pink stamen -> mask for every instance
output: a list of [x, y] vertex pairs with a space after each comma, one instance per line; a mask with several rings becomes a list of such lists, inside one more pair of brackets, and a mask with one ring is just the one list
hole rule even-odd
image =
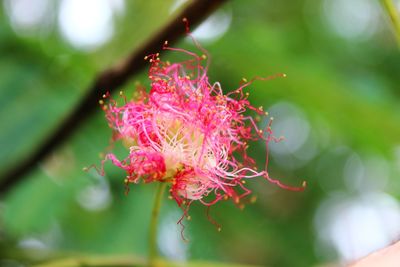
[[[285, 75], [279, 74], [268, 77], [256, 77], [241, 84], [239, 88], [224, 95], [219, 83], [210, 84], [207, 74], [208, 66], [210, 61], [208, 53], [193, 37], [189, 32], [189, 25], [186, 19], [186, 29], [196, 46], [204, 54], [200, 55], [180, 48], [171, 48], [165, 42], [163, 49], [187, 54], [191, 59], [177, 63], [162, 62], [158, 53], [144, 57], [151, 63], [148, 75], [152, 85], [148, 94], [141, 85], [134, 100], [129, 100], [121, 93], [124, 103], [121, 107], [107, 94], [102, 97], [108, 102], [100, 101], [109, 125], [114, 130], [113, 141], [122, 140], [129, 149], [129, 153], [123, 160], [119, 160], [113, 153], [108, 153], [102, 163], [109, 161], [126, 172], [125, 184], [143, 182], [167, 182], [171, 184], [170, 195], [185, 212], [179, 222], [188, 215], [188, 209], [191, 203], [196, 200], [209, 208], [220, 201], [232, 198], [236, 205], [243, 206], [240, 201], [252, 192], [244, 185], [247, 179], [261, 177], [282, 188], [295, 191], [304, 190], [305, 184], [300, 187], [288, 186], [268, 175], [268, 145], [270, 141], [280, 142], [279, 138], [274, 137], [271, 128], [272, 118], [264, 129], [258, 127], [255, 119], [249, 115], [249, 111], [258, 116], [267, 116], [263, 110], [252, 105], [248, 99], [248, 94], [243, 90], [257, 80], [264, 81]], [[256, 161], [247, 154], [248, 144], [263, 141], [266, 149], [265, 163], [263, 170], [257, 170]], [[215, 221], [209, 218], [215, 225], [219, 226]], [[102, 167], [100, 173], [105, 174]]]

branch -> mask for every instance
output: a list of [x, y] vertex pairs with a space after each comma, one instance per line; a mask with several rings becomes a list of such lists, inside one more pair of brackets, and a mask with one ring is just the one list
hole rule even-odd
[[[93, 256], [89, 257], [79, 257], [63, 259], [35, 265], [32, 266], [37, 267], [111, 267], [109, 266], [118, 267], [142, 267], [147, 266], [145, 261], [138, 258], [134, 258], [129, 256], [100, 256]], [[177, 262], [170, 261], [159, 259], [157, 259], [157, 266], [172, 267], [180, 266], [195, 267], [260, 267], [253, 265], [248, 265], [229, 263], [205, 262], [199, 261]]]
[[95, 79], [92, 85], [88, 88], [87, 93], [76, 107], [57, 129], [42, 145], [39, 149], [15, 168], [6, 173], [0, 180], [0, 193], [4, 194], [14, 186], [24, 179], [26, 174], [30, 172], [33, 168], [51, 152], [66, 141], [98, 107], [98, 100], [107, 91], [112, 92], [124, 85], [131, 77], [141, 71], [147, 64], [143, 57], [152, 53], [156, 53], [160, 51], [165, 40], [170, 43], [174, 43], [186, 33], [182, 18], [186, 17], [193, 26], [199, 23], [227, 0], [192, 0], [185, 9], [150, 39], [137, 49], [130, 54], [127, 59], [118, 64], [114, 67], [103, 72]]

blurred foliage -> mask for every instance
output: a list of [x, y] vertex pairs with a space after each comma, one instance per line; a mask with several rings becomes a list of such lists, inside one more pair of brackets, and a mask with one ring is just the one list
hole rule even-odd
[[[310, 125], [309, 136], [304, 146], [313, 149], [312, 157], [300, 152], [282, 159], [273, 153], [269, 171], [288, 184], [301, 184], [302, 178], [308, 181], [308, 187], [304, 193], [287, 192], [259, 179], [251, 180], [250, 185], [259, 201], [241, 211], [231, 203], [221, 203], [211, 209], [211, 215], [222, 227], [220, 234], [208, 220], [203, 206], [194, 204], [190, 211], [192, 220], [186, 223], [185, 235], [191, 240], [187, 244], [180, 240], [180, 227], [171, 235], [180, 242], [177, 246], [186, 251], [188, 259], [256, 264], [266, 266], [311, 266], [339, 259], [334, 250], [328, 247], [321, 253], [314, 221], [320, 203], [336, 191], [352, 196], [360, 193], [350, 188], [343, 177], [343, 169], [348, 158], [355, 153], [363, 159], [378, 157], [387, 162], [389, 177], [387, 183], [382, 190], [397, 198], [400, 194], [399, 171], [395, 151], [400, 144], [399, 80], [400, 58], [396, 45], [379, 6], [375, 6], [381, 23], [373, 34], [368, 36], [343, 37], [331, 27], [324, 12], [328, 1], [306, 0], [276, 1], [243, 1], [235, 0], [228, 3], [223, 9], [232, 16], [230, 28], [221, 38], [213, 42], [201, 41], [212, 57], [209, 73], [212, 81], [220, 81], [225, 92], [236, 89], [242, 77], [266, 76], [281, 72], [289, 76], [266, 82], [255, 82], [249, 90], [251, 99], [255, 105], [263, 105], [266, 110], [278, 103], [285, 103], [295, 107]], [[104, 180], [94, 170], [84, 173], [81, 168], [100, 162], [99, 153], [104, 152], [109, 144], [111, 134], [100, 108], [97, 114], [89, 121], [64, 145], [43, 162], [20, 184], [5, 196], [1, 196], [0, 209], [0, 263], [8, 259], [24, 262], [27, 257], [23, 252], [25, 247], [38, 243], [44, 252], [28, 256], [35, 261], [41, 261], [53, 253], [74, 252], [109, 255], [133, 253], [143, 257], [147, 252], [147, 232], [155, 187], [151, 184], [132, 186], [128, 196], [124, 195], [123, 173], [110, 165], [105, 166], [107, 175]], [[158, 0], [154, 1], [125, 1], [124, 13], [115, 19], [115, 33], [108, 43], [93, 51], [88, 52], [75, 49], [63, 39], [56, 26], [57, 4], [52, 8], [52, 26], [44, 33], [39, 30], [24, 34], [14, 32], [3, 4], [0, 11], [0, 122], [0, 175], [17, 165], [42, 144], [74, 106], [98, 72], [117, 63], [168, 20], [173, 1]], [[167, 222], [167, 217], [178, 222], [181, 212], [172, 201], [166, 201], [162, 209], [162, 224]], [[265, 152], [262, 145], [256, 144], [250, 148], [262, 165]], [[146, 72], [132, 79], [132, 83], [124, 89], [129, 93], [134, 91], [134, 81], [140, 81], [147, 85]], [[97, 193], [107, 200], [104, 205], [90, 206]], [[178, 46], [194, 50], [193, 44], [184, 40]], [[171, 53], [161, 56], [172, 61], [182, 57]], [[122, 155], [124, 148], [117, 145], [116, 150]], [[159, 240], [172, 246], [173, 241]], [[274, 115], [278, 125], [280, 113]], [[296, 139], [296, 129], [291, 128]], [[289, 135], [279, 131], [278, 135]], [[374, 179], [380, 180], [379, 173]]]

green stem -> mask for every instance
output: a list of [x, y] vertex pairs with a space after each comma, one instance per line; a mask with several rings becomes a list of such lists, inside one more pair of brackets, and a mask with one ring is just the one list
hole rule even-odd
[[382, 3], [385, 9], [389, 16], [394, 27], [396, 37], [399, 44], [400, 46], [400, 18], [396, 8], [393, 2], [393, 0], [381, 0]]
[[150, 225], [149, 242], [149, 266], [151, 267], [155, 267], [156, 261], [158, 257], [157, 240], [157, 232], [158, 220], [160, 209], [161, 207], [163, 194], [167, 185], [168, 184], [164, 182], [160, 182], [158, 185], [153, 208], [152, 213]]

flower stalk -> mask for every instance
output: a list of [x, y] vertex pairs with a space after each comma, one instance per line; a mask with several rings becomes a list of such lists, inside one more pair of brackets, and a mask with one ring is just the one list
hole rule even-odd
[[158, 183], [152, 212], [150, 224], [149, 241], [149, 266], [151, 267], [155, 267], [158, 256], [157, 241], [158, 220], [161, 206], [162, 204], [162, 200], [167, 183], [163, 182], [159, 182], [161, 183]]

